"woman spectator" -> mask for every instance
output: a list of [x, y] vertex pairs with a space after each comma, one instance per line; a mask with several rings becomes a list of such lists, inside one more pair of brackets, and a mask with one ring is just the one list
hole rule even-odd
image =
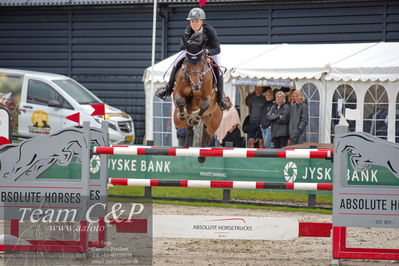
[[267, 115], [270, 110], [274, 104], [273, 101], [274, 96], [272, 91], [271, 88], [268, 88], [265, 93], [265, 98], [266, 102], [264, 106], [262, 111], [261, 128], [264, 145], [265, 148], [270, 148], [272, 137], [271, 121], [267, 118]]
[[240, 126], [240, 120], [239, 115], [237, 109], [233, 106], [229, 97], [226, 97], [226, 100], [232, 107], [223, 111], [223, 117], [221, 122], [218, 128], [215, 133], [218, 141], [222, 146], [226, 146], [226, 142], [231, 142], [233, 145], [233, 147], [242, 147], [242, 140]]
[[294, 89], [290, 91], [287, 96], [287, 100], [288, 104], [290, 104], [291, 107], [294, 103], [293, 94], [293, 92], [296, 90]]
[[289, 133], [291, 142], [293, 145], [298, 144], [303, 144], [306, 140], [306, 127], [308, 123], [308, 109], [306, 101], [305, 103], [305, 98], [303, 94], [300, 90], [294, 90], [292, 94], [293, 103], [291, 106], [291, 111], [289, 125]]
[[285, 96], [284, 92], [280, 91], [275, 94], [276, 100], [275, 98], [276, 103], [270, 110], [267, 117], [272, 123], [272, 137], [274, 148], [280, 148], [286, 146], [288, 141], [289, 136], [288, 127], [290, 115], [290, 105], [285, 103]]

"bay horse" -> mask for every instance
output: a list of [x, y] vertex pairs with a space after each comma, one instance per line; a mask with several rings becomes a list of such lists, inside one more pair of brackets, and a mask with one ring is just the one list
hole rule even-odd
[[201, 142], [201, 147], [209, 146], [211, 137], [215, 133], [221, 122], [223, 114], [217, 102], [217, 93], [214, 88], [216, 84], [215, 83], [213, 68], [210, 61], [210, 57], [205, 56], [204, 52], [205, 34], [196, 31], [185, 44], [186, 50], [186, 55], [181, 68], [178, 72], [173, 93], [173, 101], [175, 105], [174, 116], [174, 123], [179, 128], [187, 128], [186, 141], [185, 146], [192, 146], [193, 126], [197, 125], [202, 121], [204, 125]]

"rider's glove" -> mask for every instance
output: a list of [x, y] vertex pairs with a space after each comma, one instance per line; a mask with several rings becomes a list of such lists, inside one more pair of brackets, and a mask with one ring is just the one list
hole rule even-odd
[[209, 50], [208, 49], [204, 49], [204, 53], [205, 55], [209, 55]]

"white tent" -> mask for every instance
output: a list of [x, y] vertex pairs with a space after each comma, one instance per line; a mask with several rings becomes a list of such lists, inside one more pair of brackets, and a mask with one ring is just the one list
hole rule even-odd
[[[236, 88], [239, 88], [240, 92], [241, 103], [249, 91], [256, 85], [278, 87], [289, 86], [301, 89], [310, 84], [317, 89], [319, 97], [318, 104], [318, 142], [330, 142], [330, 138], [333, 96], [338, 87], [344, 84], [351, 87], [356, 94], [357, 108], [351, 112], [348, 118], [356, 121], [356, 130], [363, 130], [363, 119], [365, 115], [363, 111], [364, 100], [368, 89], [372, 86], [378, 85], [383, 87], [388, 95], [388, 114], [387, 118], [388, 124], [388, 139], [393, 141], [395, 137], [396, 102], [399, 87], [399, 43], [356, 43], [352, 44], [288, 44], [266, 45], [222, 45], [222, 65], [227, 68], [224, 81], [226, 94], [234, 101]], [[146, 140], [153, 140], [153, 133], [148, 125], [153, 122], [152, 110], [153, 106], [153, 96], [154, 92], [151, 88], [151, 80], [153, 80], [155, 88], [164, 84], [169, 77], [169, 72], [163, 77], [164, 73], [178, 55], [176, 54], [155, 65], [152, 72], [150, 67], [146, 69], [143, 79], [146, 92]], [[241, 104], [241, 112], [242, 118], [246, 116], [246, 107]], [[340, 109], [343, 105], [344, 99], [339, 103]]]

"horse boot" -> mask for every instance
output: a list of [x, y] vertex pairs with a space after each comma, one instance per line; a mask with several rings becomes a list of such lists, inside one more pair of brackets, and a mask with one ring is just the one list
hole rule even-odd
[[230, 103], [226, 102], [224, 98], [223, 85], [223, 77], [222, 73], [219, 72], [219, 69], [216, 73], [217, 81], [217, 99], [221, 110], [223, 111], [227, 109], [231, 108], [232, 105]]
[[179, 67], [178, 66], [174, 66], [173, 68], [168, 82], [164, 87], [158, 88], [156, 92], [155, 91], [155, 96], [156, 96], [161, 99], [164, 100], [169, 96], [172, 94], [176, 78], [176, 74]]

